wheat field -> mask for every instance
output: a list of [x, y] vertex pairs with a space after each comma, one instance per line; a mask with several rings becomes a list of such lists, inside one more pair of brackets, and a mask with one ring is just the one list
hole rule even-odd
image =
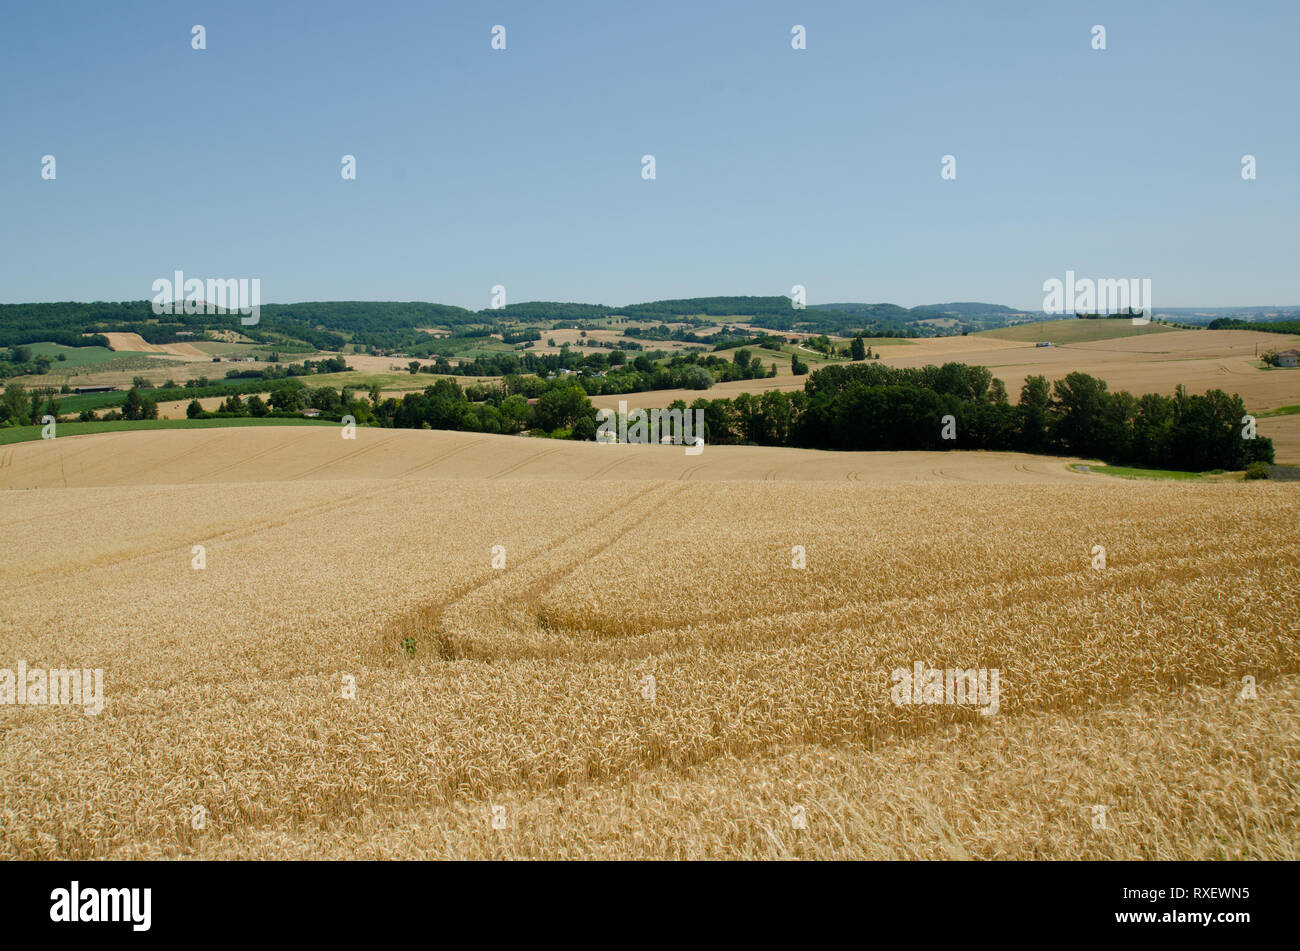
[[[1070, 472], [1065, 460], [978, 453], [837, 454], [715, 446], [688, 458], [680, 447], [610, 447], [452, 433], [362, 431], [349, 443], [330, 430], [274, 429], [122, 433], [5, 447], [0, 512], [11, 533], [0, 558], [0, 667], [103, 668], [103, 711], [0, 704], [0, 858], [1296, 858], [1300, 831], [1300, 538], [1300, 496], [1292, 485], [1135, 482]], [[895, 703], [890, 673], [917, 665], [998, 670], [1001, 702], [990, 716], [969, 705]]]
[[[1300, 336], [1239, 330], [1161, 330], [1129, 337], [1061, 343], [1047, 348], [1035, 347], [1034, 338], [1050, 339], [1054, 334], [1051, 323], [1023, 329], [1028, 340], [1003, 339], [990, 333], [908, 340], [906, 345], [880, 347], [882, 364], [910, 368], [954, 362], [985, 366], [1004, 383], [1013, 402], [1017, 399], [1027, 376], [1044, 375], [1052, 382], [1076, 370], [1106, 379], [1110, 390], [1126, 390], [1137, 395], [1150, 392], [1171, 395], [1180, 383], [1192, 394], [1214, 389], [1240, 394], [1251, 412], [1257, 413], [1300, 403], [1300, 369], [1261, 369], [1256, 354], [1300, 346]], [[631, 408], [666, 406], [670, 400], [733, 398], [742, 392], [803, 390], [806, 377], [792, 377], [784, 372], [776, 378], [720, 383], [703, 392], [679, 389], [592, 397], [594, 406], [615, 409], [621, 399]], [[760, 348], [753, 351], [766, 364], [774, 357]], [[781, 371], [788, 371], [788, 357], [777, 358]], [[1066, 330], [1084, 321], [1063, 321]]]

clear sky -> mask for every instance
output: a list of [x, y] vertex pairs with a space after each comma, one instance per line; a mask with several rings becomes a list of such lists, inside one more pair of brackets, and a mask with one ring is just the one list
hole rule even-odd
[[[260, 277], [263, 302], [340, 299], [428, 300], [482, 309], [499, 283], [512, 301], [553, 300], [612, 304], [712, 294], [785, 294], [804, 284], [809, 303], [985, 301], [1037, 309], [1048, 277], [1151, 278], [1155, 306], [1300, 304], [1300, 135], [1300, 2], [732, 2], [193, 2], [94, 2], [0, 5], [0, 302], [146, 299], [157, 277]], [[357, 180], [341, 179], [342, 155], [356, 156]], [[1242, 155], [1256, 156], [1258, 179], [1242, 180]], [[793, 25], [807, 27], [807, 50], [791, 49]], [[956, 180], [940, 179], [943, 155], [956, 156]], [[207, 50], [191, 49], [192, 25], [205, 26]], [[655, 155], [657, 179], [642, 180], [642, 155]], [[491, 49], [493, 25], [506, 26], [506, 50]], [[1106, 50], [1091, 49], [1094, 24], [1106, 26]], [[42, 180], [42, 156], [55, 155], [57, 178]]]

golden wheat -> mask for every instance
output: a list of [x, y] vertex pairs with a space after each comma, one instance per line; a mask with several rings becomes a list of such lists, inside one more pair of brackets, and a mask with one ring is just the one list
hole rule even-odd
[[[1300, 540], [1294, 534], [1300, 499], [1287, 485], [1138, 483], [1072, 475], [1061, 484], [916, 484], [907, 468], [874, 482], [464, 480], [428, 478], [56, 489], [0, 492], [0, 514], [13, 533], [40, 543], [7, 546], [0, 562], [0, 666], [104, 668], [106, 709], [96, 717], [71, 708], [0, 706], [0, 857], [20, 858], [132, 856], [871, 857], [1295, 857]], [[890, 672], [914, 664], [1000, 670], [1001, 709], [991, 718], [966, 705], [898, 706], [890, 700]], [[197, 479], [232, 462], [216, 445], [187, 456]], [[987, 463], [949, 453], [942, 464], [955, 477]], [[487, 476], [517, 464], [498, 455], [482, 465]], [[1110, 808], [1111, 829], [1092, 827], [1096, 805]], [[1256, 678], [1258, 698], [1241, 700], [1243, 677]], [[192, 568], [193, 545], [205, 546], [206, 568]], [[585, 467], [587, 447], [559, 447]], [[1106, 568], [1092, 567], [1093, 546], [1105, 546]]]

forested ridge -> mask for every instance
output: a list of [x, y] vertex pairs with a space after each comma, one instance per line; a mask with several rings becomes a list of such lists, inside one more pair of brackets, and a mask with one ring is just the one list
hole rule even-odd
[[398, 349], [426, 341], [421, 328], [460, 328], [535, 321], [553, 330], [557, 325], [580, 326], [583, 322], [602, 323], [618, 318], [639, 322], [706, 324], [731, 318], [748, 320], [755, 326], [770, 330], [877, 336], [917, 336], [930, 331], [911, 322], [962, 308], [984, 313], [1011, 312], [997, 305], [966, 304], [932, 305], [910, 309], [890, 304], [835, 304], [795, 308], [787, 296], [721, 296], [656, 301], [619, 306], [535, 301], [479, 310], [426, 302], [360, 301], [324, 301], [261, 305], [258, 325], [243, 326], [237, 313], [154, 315], [150, 300], [0, 304], [0, 347], [47, 341], [80, 346], [82, 334], [101, 332], [131, 332], [156, 345], [185, 340], [176, 333], [234, 329], [255, 341], [281, 345], [294, 341], [324, 350], [337, 350], [348, 342], [364, 347]]

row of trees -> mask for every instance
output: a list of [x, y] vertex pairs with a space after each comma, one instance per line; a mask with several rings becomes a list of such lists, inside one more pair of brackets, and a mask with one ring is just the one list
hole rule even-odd
[[540, 355], [526, 354], [521, 358], [509, 353], [483, 357], [454, 367], [442, 357], [430, 366], [412, 360], [407, 367], [412, 374], [425, 373], [440, 375], [500, 375], [503, 379], [532, 375], [544, 378], [554, 375], [572, 375], [576, 383], [590, 396], [681, 388], [704, 390], [719, 382], [775, 377], [777, 372], [776, 363], [764, 364], [749, 348], [740, 348], [730, 360], [711, 354], [686, 353], [674, 355], [665, 362], [658, 362], [655, 354], [640, 354], [629, 361], [627, 354], [617, 350], [610, 353]]
[[372, 387], [367, 396], [357, 395], [351, 389], [284, 387], [272, 391], [267, 401], [254, 394], [245, 399], [238, 393], [227, 396], [215, 411], [204, 411], [197, 400], [192, 400], [187, 409], [189, 419], [203, 418], [295, 416], [308, 407], [318, 410], [322, 418], [338, 420], [350, 415], [358, 424], [397, 428], [423, 428], [509, 434], [530, 430], [558, 438], [595, 439], [595, 412], [585, 392], [570, 380], [542, 381], [531, 377], [538, 395], [533, 403], [524, 393], [510, 393], [505, 387], [476, 385], [463, 389], [455, 379], [442, 378], [420, 392], [385, 399], [377, 387]]
[[31, 425], [39, 422], [44, 415], [58, 416], [59, 404], [55, 397], [55, 390], [47, 387], [37, 388], [28, 391], [20, 383], [12, 382], [7, 385], [0, 397], [0, 427]]
[[1240, 329], [1291, 335], [1300, 334], [1300, 319], [1253, 320], [1249, 321], [1238, 318], [1218, 318], [1208, 323], [1208, 329], [1214, 330], [1221, 329]]
[[[21, 345], [8, 349], [0, 348], [0, 380], [21, 375], [42, 375], [48, 373], [56, 359], [46, 354], [34, 355], [29, 346]], [[63, 353], [58, 353], [57, 361], [65, 361], [67, 356]]]
[[426, 428], [509, 434], [518, 433], [526, 429], [557, 438], [594, 440], [596, 431], [596, 412], [584, 390], [571, 380], [537, 381], [535, 403], [522, 393], [510, 393], [505, 387], [474, 388], [473, 395], [483, 397], [475, 403], [455, 379], [439, 379], [420, 393], [405, 394], [400, 401], [389, 397], [374, 407], [374, 418], [379, 425], [400, 428]]
[[[809, 375], [802, 391], [742, 394], [733, 399], [697, 399], [689, 408], [703, 410], [707, 443], [742, 443], [842, 450], [991, 449], [1075, 455], [1115, 463], [1197, 471], [1246, 468], [1250, 462], [1273, 462], [1272, 441], [1255, 435], [1241, 398], [1218, 390], [1190, 396], [1181, 385], [1172, 396], [1109, 391], [1105, 381], [1076, 371], [1050, 385], [1044, 376], [1027, 377], [1017, 405], [1011, 405], [1004, 385], [986, 368], [956, 364], [905, 369], [864, 361], [827, 367]], [[510, 376], [499, 386], [473, 385], [466, 391], [453, 378], [441, 378], [420, 392], [386, 400], [375, 386], [366, 400], [348, 389], [308, 388], [296, 380], [283, 381], [267, 401], [230, 391], [216, 415], [291, 415], [310, 405], [332, 419], [351, 414], [358, 423], [403, 428], [454, 429], [493, 433], [517, 433], [526, 429], [560, 438], [594, 439], [597, 426], [585, 379]], [[59, 410], [52, 389], [27, 391], [12, 383], [0, 395], [0, 425], [30, 425]], [[155, 393], [133, 387], [127, 394], [120, 418], [144, 419], [156, 417]], [[755, 362], [740, 351], [729, 365], [751, 367]], [[188, 409], [191, 417], [207, 416], [194, 400]], [[688, 409], [683, 400], [667, 408]]]
[[296, 416], [306, 409], [315, 408], [323, 418], [339, 419], [349, 414], [360, 424], [376, 422], [373, 410], [380, 397], [378, 387], [371, 387], [370, 400], [357, 396], [351, 388], [338, 389], [327, 386], [311, 388], [300, 385], [283, 385], [272, 390], [265, 401], [256, 392], [245, 399], [238, 393], [230, 393], [214, 412], [205, 411], [197, 399], [191, 401], [187, 407], [187, 417], [192, 418]]
[[[342, 355], [314, 360], [305, 360], [301, 363], [245, 369], [232, 368], [225, 373], [225, 379], [247, 379], [278, 380], [301, 376], [345, 372], [353, 369]], [[276, 359], [270, 362], [279, 363], [279, 354], [271, 354]]]
[[[1273, 447], [1270, 439], [1253, 435], [1241, 397], [1214, 390], [1202, 396], [1187, 394], [1181, 386], [1173, 396], [1108, 391], [1105, 381], [1076, 371], [1050, 385], [1044, 376], [1029, 376], [1022, 388], [1019, 405], [1010, 405], [1004, 385], [985, 368], [953, 364], [912, 369], [859, 364], [829, 367], [812, 374], [802, 392], [742, 394], [734, 399], [696, 400], [689, 408], [704, 410], [707, 443], [747, 443], [841, 450], [907, 450], [986, 449], [1074, 455], [1114, 463], [1196, 471], [1245, 468], [1251, 461], [1273, 462]], [[688, 408], [682, 400], [667, 408]]]

